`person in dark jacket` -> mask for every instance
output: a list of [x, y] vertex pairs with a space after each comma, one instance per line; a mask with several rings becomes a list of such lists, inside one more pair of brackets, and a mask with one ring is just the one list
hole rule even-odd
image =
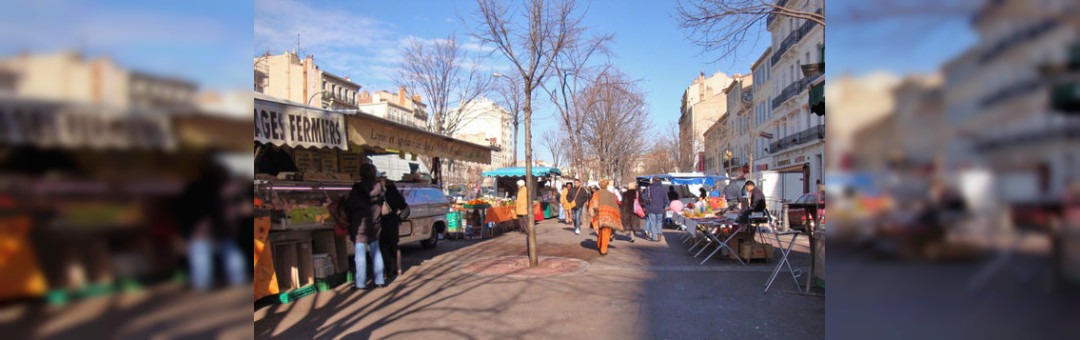
[[374, 283], [376, 287], [384, 287], [383, 267], [384, 263], [379, 249], [380, 221], [382, 207], [385, 197], [383, 187], [376, 177], [377, 169], [373, 164], [362, 164], [360, 169], [361, 181], [354, 184], [346, 201], [350, 221], [349, 228], [349, 234], [354, 243], [356, 274], [355, 289], [371, 289], [366, 283], [367, 275], [367, 255], [370, 251], [374, 268]]
[[766, 202], [765, 197], [761, 189], [757, 187], [753, 181], [747, 181], [744, 186], [749, 194], [750, 198], [749, 206], [741, 212], [738, 219], [739, 223], [748, 223], [748, 218], [751, 213], [756, 212], [762, 212], [766, 210]]
[[243, 284], [246, 280], [245, 259], [236, 241], [238, 237], [238, 226], [235, 216], [236, 204], [235, 197], [244, 191], [240, 181], [231, 178], [228, 170], [212, 159], [206, 159], [203, 164], [198, 178], [187, 186], [178, 198], [176, 210], [176, 214], [181, 233], [188, 238], [188, 260], [190, 268], [190, 283], [194, 290], [208, 290], [214, 281], [214, 259], [215, 251], [222, 257], [229, 283], [233, 285]]
[[571, 210], [575, 234], [580, 234], [580, 228], [582, 220], [581, 213], [582, 210], [586, 205], [591, 196], [587, 189], [583, 187], [580, 179], [577, 179], [569, 190], [568, 193], [569, 196], [568, 201], [573, 202], [574, 206]]
[[384, 260], [387, 282], [391, 281], [401, 274], [399, 239], [400, 224], [401, 220], [399, 214], [403, 210], [408, 206], [406, 201], [403, 195], [397, 188], [394, 182], [387, 179], [384, 172], [379, 173], [380, 182], [386, 187], [385, 195], [387, 203], [391, 209], [391, 213], [386, 215], [381, 216], [380, 221], [381, 228], [379, 240], [380, 248]]
[[635, 238], [635, 231], [638, 229], [637, 226], [640, 222], [640, 218], [634, 213], [634, 204], [639, 198], [639, 194], [636, 183], [631, 182], [626, 190], [622, 193], [620, 210], [621, 214], [621, 219], [624, 229], [630, 236], [629, 242], [633, 243]]
[[669, 203], [668, 198], [663, 189], [663, 185], [659, 177], [653, 177], [652, 183], [643, 190], [641, 198], [643, 208], [646, 214], [646, 231], [653, 242], [659, 242], [662, 235], [661, 229], [663, 216]]

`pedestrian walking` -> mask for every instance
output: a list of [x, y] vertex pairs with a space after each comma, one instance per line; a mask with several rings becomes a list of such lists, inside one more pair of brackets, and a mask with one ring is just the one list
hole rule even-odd
[[608, 252], [608, 246], [612, 240], [615, 232], [623, 230], [619, 201], [620, 199], [616, 194], [611, 191], [611, 181], [607, 179], [602, 179], [599, 184], [598, 190], [592, 196], [591, 203], [593, 216], [592, 223], [597, 234], [598, 249], [601, 255], [606, 255]]
[[[350, 221], [349, 231], [350, 237], [354, 242], [356, 278], [355, 289], [368, 289], [372, 287], [367, 285], [367, 255], [371, 254], [375, 287], [386, 287], [383, 275], [384, 269], [384, 263], [379, 246], [379, 238], [381, 229], [380, 220], [384, 212], [385, 194], [384, 188], [377, 178], [377, 168], [371, 164], [362, 164], [360, 168], [361, 180], [353, 185], [346, 202]], [[388, 205], [385, 210], [389, 210]]]
[[518, 218], [519, 226], [519, 231], [523, 234], [527, 232], [527, 217], [528, 209], [532, 209], [532, 203], [528, 197], [528, 190], [524, 180], [517, 180], [518, 189], [515, 210]]
[[561, 223], [565, 221], [567, 212], [564, 205], [567, 188], [565, 184], [556, 192], [557, 197], [556, 200], [559, 204], [559, 208], [558, 221]]
[[567, 182], [569, 183], [564, 183], [561, 193], [560, 198], [561, 209], [565, 211], [565, 214], [560, 213], [560, 222], [567, 224], [572, 223], [572, 209], [569, 196], [571, 187], [571, 183]]
[[572, 187], [568, 192], [572, 192], [568, 201], [571, 207], [571, 212], [574, 228], [574, 234], [580, 234], [580, 228], [582, 221], [582, 211], [585, 207], [590, 197], [587, 190], [584, 188], [580, 179], [575, 179]]
[[405, 199], [398, 189], [393, 181], [387, 179], [384, 172], [380, 172], [379, 175], [381, 184], [386, 188], [385, 193], [385, 198], [392, 211], [388, 214], [381, 216], [380, 220], [381, 230], [379, 240], [380, 248], [384, 261], [385, 275], [388, 283], [401, 275], [401, 254], [398, 246], [399, 240], [400, 223], [403, 218], [407, 218], [408, 205]]
[[639, 201], [639, 194], [636, 183], [630, 183], [627, 188], [622, 194], [622, 203], [620, 207], [622, 221], [624, 229], [629, 234], [630, 238], [629, 243], [635, 243], [635, 233], [638, 229], [641, 219], [636, 213], [635, 209], [641, 208]]
[[646, 214], [646, 231], [653, 242], [659, 242], [662, 235], [662, 221], [665, 210], [668, 205], [668, 198], [663, 191], [663, 186], [659, 177], [653, 177], [651, 184], [643, 190], [642, 201], [643, 199], [643, 207]]

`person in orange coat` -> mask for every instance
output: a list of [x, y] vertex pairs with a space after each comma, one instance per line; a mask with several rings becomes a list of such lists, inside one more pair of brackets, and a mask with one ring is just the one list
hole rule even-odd
[[600, 189], [596, 191], [593, 195], [590, 206], [593, 213], [592, 220], [592, 224], [597, 233], [597, 240], [599, 251], [601, 255], [606, 255], [608, 251], [608, 245], [612, 239], [615, 231], [623, 231], [623, 227], [619, 207], [619, 198], [611, 188], [611, 180], [604, 179], [599, 182]]

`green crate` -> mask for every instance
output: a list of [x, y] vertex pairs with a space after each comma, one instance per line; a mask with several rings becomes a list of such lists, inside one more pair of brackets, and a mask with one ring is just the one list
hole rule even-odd
[[317, 287], [313, 284], [296, 289], [283, 293], [278, 294], [277, 298], [279, 303], [284, 304], [294, 302], [299, 299], [317, 292]]
[[460, 211], [455, 211], [447, 214], [447, 232], [452, 233], [461, 232], [462, 228], [461, 229], [462, 221], [462, 215]]
[[351, 271], [347, 271], [335, 274], [323, 279], [316, 279], [316, 283], [317, 289], [320, 292], [331, 290], [345, 283], [351, 282], [353, 281]]

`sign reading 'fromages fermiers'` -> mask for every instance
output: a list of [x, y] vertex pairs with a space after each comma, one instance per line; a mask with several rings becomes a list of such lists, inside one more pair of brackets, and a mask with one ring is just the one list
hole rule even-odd
[[254, 140], [263, 143], [268, 143], [280, 146], [285, 145], [292, 147], [333, 148], [347, 150], [344, 119], [341, 114], [314, 108], [308, 108], [255, 98], [254, 119], [255, 126]]

